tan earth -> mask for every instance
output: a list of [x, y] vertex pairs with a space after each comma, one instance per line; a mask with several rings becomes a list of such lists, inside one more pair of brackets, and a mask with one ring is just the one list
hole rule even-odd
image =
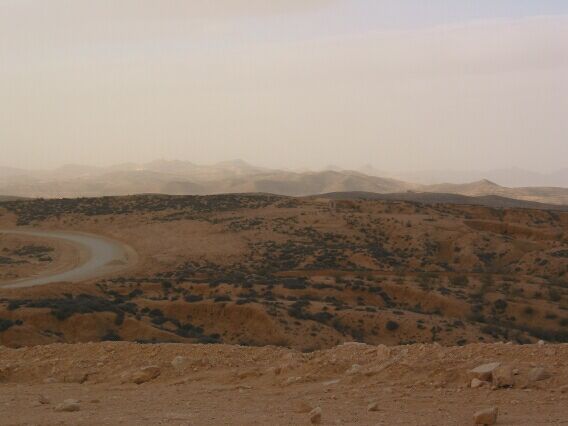
[[[336, 424], [467, 425], [478, 419], [492, 419], [497, 408], [497, 425], [551, 425], [568, 423], [568, 344], [568, 306], [568, 212], [375, 201], [333, 201], [257, 195], [226, 195], [203, 197], [144, 196], [73, 200], [37, 200], [0, 203], [0, 229], [76, 230], [101, 235], [130, 245], [140, 258], [135, 268], [88, 281], [16, 289], [0, 288], [0, 377], [0, 423], [12, 425], [79, 424], [279, 425]], [[53, 241], [11, 238], [0, 238], [1, 271], [20, 277], [70, 267], [78, 253]]]
[[[39, 346], [21, 349], [0, 349], [0, 418], [5, 425], [159, 425], [310, 425], [310, 410], [321, 407], [323, 425], [472, 425], [474, 413], [489, 408], [498, 407], [498, 425], [558, 425], [568, 423], [568, 345], [541, 345], [476, 344], [463, 347], [447, 347], [420, 344], [394, 347], [345, 344], [329, 350], [305, 353], [274, 347], [252, 348], [223, 345], [98, 343], [88, 344]], [[491, 361], [510, 367], [514, 373], [511, 387], [496, 388], [490, 382], [476, 389], [470, 388], [472, 369]], [[537, 381], [528, 379], [540, 367], [546, 374]]]
[[[448, 345], [512, 340], [519, 343], [568, 341], [568, 212], [452, 205], [423, 205], [406, 202], [320, 200], [248, 194], [193, 197], [143, 196], [70, 200], [34, 200], [0, 203], [0, 229], [30, 229], [80, 231], [112, 238], [133, 247], [140, 257], [135, 269], [82, 283], [64, 283], [26, 289], [0, 289], [0, 343], [14, 347], [38, 344], [117, 340], [152, 342], [218, 343], [283, 346], [307, 351], [333, 347], [346, 341], [393, 345], [433, 341]], [[54, 267], [70, 257], [56, 248]]]
[[36, 276], [42, 274], [52, 274], [72, 268], [81, 262], [82, 255], [75, 246], [60, 240], [0, 233], [0, 285], [20, 279]]

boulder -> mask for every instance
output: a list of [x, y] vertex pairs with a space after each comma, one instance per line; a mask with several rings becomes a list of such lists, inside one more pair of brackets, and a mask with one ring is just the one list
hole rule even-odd
[[187, 357], [181, 356], [177, 356], [172, 360], [171, 364], [174, 369], [179, 372], [185, 369], [188, 363]]
[[513, 368], [509, 366], [501, 366], [492, 371], [492, 381], [493, 385], [499, 388], [506, 387], [513, 387], [515, 382]]
[[545, 380], [551, 377], [551, 375], [545, 368], [541, 367], [536, 367], [532, 369], [531, 369], [528, 374], [528, 381], [533, 382]]
[[161, 369], [157, 366], [148, 366], [142, 368], [131, 375], [130, 381], [137, 384], [141, 384], [152, 380], [156, 378], [161, 374]]
[[38, 402], [43, 405], [50, 404], [50, 400], [45, 396], [41, 394], [39, 395], [38, 396]]
[[369, 404], [367, 408], [367, 411], [372, 412], [380, 411], [380, 407], [378, 402], [373, 402]]
[[475, 425], [494, 425], [497, 421], [498, 411], [497, 407], [493, 407], [487, 409], [481, 410], [475, 413], [473, 417]]
[[489, 363], [481, 365], [469, 371], [472, 377], [472, 378], [476, 378], [482, 381], [488, 381], [488, 382], [492, 381], [493, 373], [498, 367], [502, 364], [498, 362], [492, 362], [494, 363]]
[[489, 382], [483, 381], [476, 378], [473, 378], [470, 384], [470, 387], [473, 389], [479, 388], [490, 384]]

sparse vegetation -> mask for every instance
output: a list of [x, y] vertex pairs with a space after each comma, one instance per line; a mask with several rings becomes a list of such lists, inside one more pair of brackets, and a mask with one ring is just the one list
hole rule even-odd
[[[515, 228], [561, 226], [564, 212], [550, 226], [546, 214], [516, 210], [513, 217], [522, 225], [509, 225], [511, 215], [506, 211], [451, 205], [423, 205], [418, 203], [358, 202], [346, 203], [333, 211], [313, 201], [261, 195], [223, 195], [208, 197], [146, 196], [69, 200], [36, 200], [3, 204], [22, 223], [72, 221], [79, 230], [82, 223], [120, 233], [122, 227], [132, 227], [133, 235], [149, 223], [159, 231], [151, 237], [167, 240], [161, 262], [155, 262], [152, 253], [145, 253], [147, 274], [136, 273], [104, 279], [95, 286], [93, 294], [59, 295], [1, 302], [6, 310], [24, 309], [58, 318], [57, 329], [47, 333], [58, 341], [76, 315], [88, 315], [105, 324], [102, 340], [132, 339], [123, 330], [140, 328], [145, 334], [134, 339], [149, 342], [164, 341], [234, 342], [249, 345], [278, 344], [326, 347], [346, 339], [371, 343], [441, 342], [460, 345], [468, 342], [510, 339], [526, 343], [538, 337], [561, 342], [568, 324], [565, 313], [568, 308], [568, 270], [562, 263], [566, 242], [542, 243], [543, 249], [532, 257], [518, 247], [540, 248], [541, 239], [525, 243], [525, 234], [515, 235]], [[2, 251], [0, 263], [26, 262], [53, 255], [51, 248], [32, 244], [21, 246], [17, 253]], [[203, 242], [211, 235], [221, 235], [216, 244], [200, 246], [197, 251], [186, 252], [174, 230], [190, 229]], [[263, 332], [249, 325], [234, 327], [238, 321], [263, 322]], [[497, 219], [508, 232], [492, 228]], [[166, 222], [179, 221], [171, 230]], [[443, 222], [445, 235], [436, 231]], [[167, 246], [174, 241], [175, 249]]]

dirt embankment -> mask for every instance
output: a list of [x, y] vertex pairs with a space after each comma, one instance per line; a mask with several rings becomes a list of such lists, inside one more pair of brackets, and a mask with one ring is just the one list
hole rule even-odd
[[[378, 346], [350, 343], [323, 351], [304, 353], [276, 347], [252, 348], [224, 345], [195, 345], [175, 344], [141, 345], [130, 343], [99, 343], [89, 344], [39, 346], [16, 350], [0, 348], [0, 417], [8, 424], [252, 424], [296, 425], [310, 424], [310, 411], [320, 406], [322, 414], [321, 424], [353, 424], [456, 425], [471, 424], [473, 412], [493, 405], [499, 409], [498, 425], [532, 425], [559, 424], [565, 420], [568, 407], [568, 345], [536, 345], [478, 344], [461, 347], [442, 347], [438, 345]], [[500, 363], [488, 374], [471, 372], [475, 368], [488, 363]], [[475, 377], [482, 379], [480, 387], [472, 388]], [[62, 402], [69, 399], [67, 408]]]

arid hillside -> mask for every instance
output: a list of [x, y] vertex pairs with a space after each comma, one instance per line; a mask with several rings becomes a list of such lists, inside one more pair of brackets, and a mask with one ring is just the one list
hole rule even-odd
[[[86, 199], [14, 201], [0, 204], [0, 228], [73, 230], [106, 236], [129, 244], [139, 255], [139, 264], [126, 272], [89, 282], [53, 284], [26, 289], [0, 289], [0, 343], [13, 347], [60, 342], [119, 340], [150, 342], [191, 342], [281, 346], [305, 350], [328, 348], [347, 341], [392, 345], [434, 341], [446, 345], [499, 341], [532, 342], [539, 340], [568, 342], [568, 212], [563, 212], [404, 202], [304, 199], [265, 195], [176, 196], [142, 196]], [[4, 284], [15, 276], [24, 276], [28, 267], [37, 274], [70, 260], [66, 248], [31, 239], [27, 241], [0, 239]]]

